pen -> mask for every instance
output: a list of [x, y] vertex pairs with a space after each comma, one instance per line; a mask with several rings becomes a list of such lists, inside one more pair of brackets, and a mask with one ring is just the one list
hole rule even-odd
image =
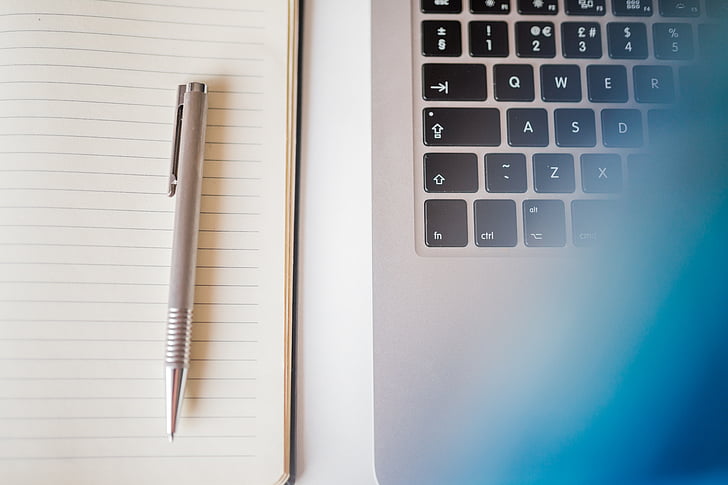
[[194, 294], [200, 206], [207, 111], [207, 86], [203, 83], [192, 82], [178, 87], [177, 106], [175, 120], [168, 195], [176, 197], [168, 309], [165, 366], [166, 408], [166, 429], [169, 440], [173, 441], [184, 395], [190, 359], [191, 329]]

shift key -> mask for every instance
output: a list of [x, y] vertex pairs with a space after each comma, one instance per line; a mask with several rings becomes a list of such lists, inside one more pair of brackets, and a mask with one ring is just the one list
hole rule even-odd
[[429, 146], [498, 146], [501, 142], [500, 115], [499, 110], [495, 108], [428, 108], [423, 111], [424, 143]]

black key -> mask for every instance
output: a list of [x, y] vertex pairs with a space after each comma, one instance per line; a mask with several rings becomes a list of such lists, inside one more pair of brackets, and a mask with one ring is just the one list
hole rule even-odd
[[616, 201], [606, 200], [575, 200], [571, 202], [573, 242], [575, 246], [591, 246], [612, 240], [617, 233], [618, 227], [614, 226], [618, 221], [618, 209]]
[[427, 192], [443, 193], [462, 192], [478, 192], [478, 160], [476, 154], [462, 153], [426, 153], [424, 157], [424, 185]]
[[535, 191], [541, 193], [572, 193], [575, 189], [574, 165], [572, 155], [568, 154], [533, 154], [534, 187]]
[[728, 3], [724, 0], [706, 0], [706, 8], [709, 18], [723, 18], [728, 17]]
[[650, 143], [657, 146], [663, 146], [677, 135], [684, 133], [680, 129], [679, 120], [674, 111], [668, 110], [650, 110], [647, 114], [647, 123]]
[[605, 6], [605, 0], [566, 0], [566, 13], [570, 15], [581, 15], [600, 16], [605, 15], [606, 11]]
[[646, 26], [641, 23], [610, 23], [607, 25], [608, 47], [610, 57], [616, 59], [644, 59], [648, 57], [647, 37]]
[[564, 205], [562, 201], [558, 200], [524, 200], [523, 205], [524, 231], [524, 241], [527, 246], [532, 247], [559, 247], [565, 245], [565, 220]]
[[518, 65], [503, 64], [494, 66], [495, 94], [495, 99], [499, 101], [534, 101], [534, 91], [533, 68], [529, 65]]
[[522, 14], [531, 15], [554, 15], [558, 13], [558, 4], [557, 0], [518, 0], [518, 12]]
[[500, 124], [500, 114], [498, 109], [490, 108], [429, 108], [423, 110], [424, 141], [426, 145], [435, 146], [496, 146], [500, 144], [501, 137]]
[[653, 35], [655, 55], [658, 59], [691, 59], [694, 53], [693, 44], [693, 37], [691, 25], [686, 23], [657, 23], [653, 25]]
[[468, 241], [467, 216], [467, 206], [465, 200], [427, 200], [425, 203], [425, 242], [427, 246], [434, 247], [463, 247], [467, 245]]
[[655, 177], [657, 167], [652, 156], [643, 154], [630, 154], [627, 159], [628, 179], [628, 188], [631, 194], [640, 195], [644, 195], [644, 189], [652, 185]]
[[700, 24], [698, 27], [698, 40], [701, 57], [713, 59], [721, 59], [724, 54], [724, 49], [727, 44], [728, 46], [728, 36], [725, 31], [719, 24]]
[[593, 102], [626, 102], [628, 98], [627, 77], [626, 68], [623, 66], [611, 65], [592, 65], [587, 67], [587, 79], [589, 100]]
[[474, 57], [507, 57], [509, 53], [508, 30], [506, 22], [470, 22], [469, 27], [469, 35], [470, 55]]
[[562, 44], [564, 57], [571, 58], [600, 58], [602, 55], [601, 36], [600, 25], [595, 22], [566, 22], [562, 24]]
[[470, 5], [471, 5], [470, 9], [472, 13], [479, 14], [506, 14], [510, 13], [510, 0], [471, 0]]
[[424, 13], [459, 13], [462, 9], [462, 0], [421, 0], [421, 11]]
[[581, 168], [582, 188], [585, 193], [614, 193], [621, 192], [622, 188], [622, 171], [621, 160], [619, 156], [614, 154], [583, 154], [581, 157]]
[[582, 95], [579, 65], [542, 65], [540, 70], [541, 78], [541, 88], [542, 100], [550, 102], [576, 102], [581, 101]]
[[462, 52], [461, 39], [461, 27], [459, 21], [422, 21], [422, 54], [425, 56], [442, 56], [455, 57], [460, 56]]
[[596, 145], [596, 139], [595, 116], [593, 110], [589, 109], [558, 109], [554, 111], [555, 125], [555, 130], [556, 144], [561, 147], [592, 147]]
[[608, 147], [637, 147], [642, 145], [643, 141], [643, 134], [641, 118], [641, 113], [639, 110], [627, 109], [604, 109], [601, 113], [603, 144]]
[[423, 64], [423, 99], [428, 100], [471, 101], [481, 101], [486, 99], [486, 73], [485, 66], [478, 64]]
[[555, 45], [555, 35], [553, 23], [549, 22], [516, 22], [516, 52], [519, 57], [548, 58], [555, 57], [556, 52]]
[[476, 200], [474, 204], [475, 218], [475, 241], [477, 246], [482, 247], [514, 247], [517, 243], [516, 204], [511, 200]]
[[549, 141], [548, 132], [548, 128], [547, 111], [543, 109], [509, 109], [507, 112], [508, 134], [508, 143], [512, 146], [547, 146]]
[[485, 169], [486, 191], [493, 193], [524, 193], [527, 189], [526, 162], [525, 154], [486, 154], [485, 159]]
[[652, 4], [652, 0], [612, 0], [613, 12], [615, 16], [651, 16], [653, 12]]
[[692, 17], [699, 16], [700, 12], [699, 4], [699, 0], [659, 0], [659, 10], [661, 15], [667, 17]]
[[675, 92], [672, 68], [669, 66], [635, 66], [633, 69], [633, 74], [635, 93], [635, 99], [641, 103], [672, 103], [675, 99]]

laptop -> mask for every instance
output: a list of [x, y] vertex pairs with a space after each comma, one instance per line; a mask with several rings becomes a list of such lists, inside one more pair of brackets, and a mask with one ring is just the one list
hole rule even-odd
[[[698, 98], [721, 77], [701, 75], [696, 65], [724, 59], [726, 2], [712, 0], [372, 0], [374, 434], [376, 475], [380, 484], [659, 484], [728, 483], [728, 369], [718, 342], [728, 342], [721, 272], [727, 265], [720, 248], [726, 156], [719, 135], [726, 121], [683, 106], [712, 107]], [[667, 163], [671, 153], [688, 164]]]

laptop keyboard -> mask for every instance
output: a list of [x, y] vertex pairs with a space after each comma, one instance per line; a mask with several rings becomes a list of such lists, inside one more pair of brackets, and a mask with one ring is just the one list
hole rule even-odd
[[629, 186], [631, 167], [645, 164], [660, 127], [671, 117], [671, 110], [690, 89], [689, 74], [693, 63], [720, 53], [721, 32], [715, 20], [728, 15], [728, 0], [419, 0], [413, 16], [414, 48], [414, 121], [422, 137], [415, 137], [415, 189], [418, 250], [425, 255], [453, 254], [460, 255], [502, 254], [506, 251], [538, 252], [534, 249], [593, 245], [606, 237], [604, 222], [613, 213], [620, 196]]

